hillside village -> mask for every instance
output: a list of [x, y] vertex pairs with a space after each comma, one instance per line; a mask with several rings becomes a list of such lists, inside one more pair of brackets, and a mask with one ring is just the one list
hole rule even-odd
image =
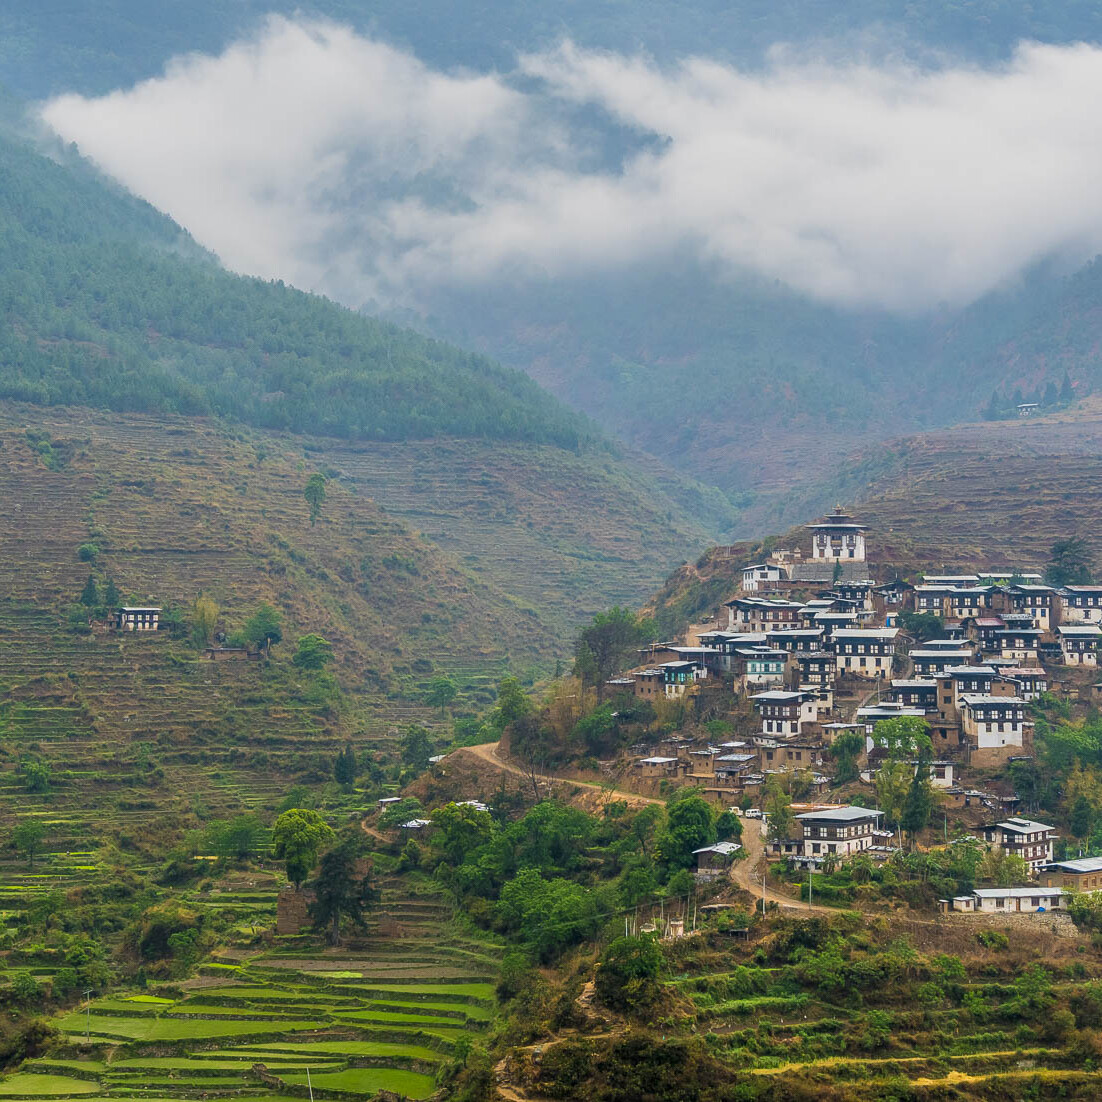
[[[736, 721], [736, 736], [724, 740], [696, 739], [676, 732], [635, 750], [631, 776], [667, 791], [676, 786], [696, 786], [710, 801], [761, 817], [771, 777], [798, 793], [788, 837], [770, 833], [766, 854], [803, 868], [821, 869], [859, 853], [883, 862], [902, 847], [899, 833], [885, 828], [873, 785], [890, 752], [880, 733], [898, 719], [929, 735], [930, 752], [909, 759], [910, 770], [926, 769], [945, 819], [963, 822], [988, 846], [1021, 858], [1032, 879], [1051, 890], [1013, 884], [942, 902], [943, 910], [1043, 911], [1061, 908], [1065, 889], [1093, 889], [1102, 884], [1102, 857], [1055, 861], [1057, 830], [1022, 813], [1023, 802], [1009, 781], [1008, 766], [1032, 761], [1034, 724], [1030, 703], [1056, 695], [1091, 704], [1102, 698], [1097, 656], [1102, 634], [1102, 585], [1049, 585], [1033, 570], [920, 575], [912, 583], [869, 561], [866, 525], [840, 509], [808, 527], [810, 550], [778, 550], [742, 570], [740, 587], [709, 624], [694, 626], [684, 642], [664, 641], [644, 648], [638, 667], [606, 683], [608, 693], [640, 700], [722, 700], [725, 695]], [[822, 794], [835, 786], [840, 744], [853, 747], [868, 808], [830, 803]], [[704, 876], [735, 853], [709, 848], [699, 854], [698, 865]]]

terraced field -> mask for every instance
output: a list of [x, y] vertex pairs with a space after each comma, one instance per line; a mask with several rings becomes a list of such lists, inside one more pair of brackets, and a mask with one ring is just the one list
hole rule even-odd
[[816, 920], [795, 920], [771, 929], [757, 943], [726, 949], [718, 942], [686, 948], [680, 971], [668, 984], [680, 1000], [688, 1000], [693, 1031], [707, 1036], [711, 1052], [730, 1067], [775, 1090], [769, 1097], [814, 1097], [878, 1100], [885, 1098], [955, 1098], [1096, 1097], [1102, 1086], [1102, 1074], [1086, 1064], [1072, 1041], [1075, 1029], [1095, 1023], [1093, 1008], [1102, 968], [1097, 949], [1083, 939], [1058, 937], [1039, 921], [1034, 929], [989, 926], [1007, 941], [990, 952], [975, 937], [981, 927], [943, 922], [910, 922], [897, 918], [883, 928], [863, 927], [847, 943], [821, 935], [826, 927]]
[[[0, 1098], [304, 1098], [361, 1099], [384, 1089], [415, 1100], [433, 1093], [438, 1072], [488, 1029], [494, 1015], [497, 945], [470, 937], [452, 920], [450, 907], [437, 895], [392, 879], [364, 937], [340, 952], [295, 947], [300, 938], [279, 939], [271, 951], [244, 955], [231, 949], [224, 958], [202, 967], [196, 978], [145, 993], [101, 996], [55, 1021], [65, 1038], [61, 1047], [49, 1056], [31, 1060], [0, 1082]], [[221, 902], [207, 898], [206, 905], [245, 907], [257, 904], [271, 926], [274, 893], [230, 892]], [[194, 895], [187, 898], [190, 906], [205, 902]]]

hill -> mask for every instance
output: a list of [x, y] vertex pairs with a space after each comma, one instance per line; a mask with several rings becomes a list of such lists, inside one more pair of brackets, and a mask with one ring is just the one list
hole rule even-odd
[[737, 587], [741, 567], [773, 546], [810, 546], [804, 525], [815, 517], [822, 501], [845, 500], [869, 527], [870, 563], [907, 573], [919, 570], [951, 571], [986, 563], [993, 568], [1044, 567], [1054, 541], [1072, 534], [1083, 537], [1098, 563], [1102, 564], [1102, 545], [1095, 522], [1102, 508], [1102, 399], [1096, 396], [1051, 414], [1021, 419], [971, 423], [880, 443], [855, 451], [844, 466], [808, 483], [802, 495], [791, 495], [786, 503], [787, 518], [798, 525], [766, 538], [764, 528], [756, 539], [713, 549], [673, 574], [651, 605], [666, 630], [677, 630], [700, 613], [709, 612]]

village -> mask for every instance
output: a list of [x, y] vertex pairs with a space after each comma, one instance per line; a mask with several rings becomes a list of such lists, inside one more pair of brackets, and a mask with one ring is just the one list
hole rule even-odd
[[[840, 508], [809, 527], [811, 554], [782, 549], [743, 569], [740, 588], [711, 622], [693, 627], [684, 642], [660, 642], [644, 649], [638, 667], [608, 682], [607, 691], [653, 702], [729, 697], [740, 721], [733, 738], [714, 740], [671, 734], [652, 745], [635, 745], [631, 779], [645, 789], [691, 785], [716, 804], [738, 810], [766, 834], [763, 810], [769, 778], [799, 776], [801, 796], [793, 799], [794, 825], [789, 837], [767, 836], [765, 856], [807, 869], [830, 867], [855, 855], [882, 862], [900, 849], [899, 834], [885, 828], [872, 786], [866, 808], [817, 799], [835, 785], [831, 748], [840, 737], [858, 747], [859, 780], [871, 787], [888, 751], [875, 737], [879, 722], [907, 717], [925, 728], [934, 750], [924, 761], [947, 828], [951, 813], [967, 811], [973, 837], [988, 847], [1023, 859], [1030, 881], [941, 901], [942, 910], [999, 914], [1060, 911], [1068, 893], [1102, 887], [1102, 857], [1056, 860], [1057, 830], [1020, 814], [1021, 801], [1006, 778], [1013, 762], [1033, 759], [1033, 721], [1030, 703], [1049, 693], [1092, 704], [1102, 695], [1097, 668], [1102, 629], [1102, 585], [1046, 586], [1041, 574], [1030, 570], [879, 578], [867, 555], [867, 527]], [[739, 845], [723, 841], [697, 854], [698, 877], [711, 878], [737, 859]]]

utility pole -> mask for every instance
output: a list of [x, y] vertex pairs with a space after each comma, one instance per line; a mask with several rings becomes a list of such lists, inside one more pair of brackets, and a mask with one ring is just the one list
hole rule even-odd
[[308, 1066], [306, 1069], [308, 1081], [308, 1086], [310, 1102], [314, 1102], [312, 1090], [312, 1083], [310, 1075], [310, 1070]]
[[809, 891], [808, 898], [809, 910], [812, 910], [812, 868], [809, 863], [808, 870], [809, 879], [808, 882], [808, 887]]

